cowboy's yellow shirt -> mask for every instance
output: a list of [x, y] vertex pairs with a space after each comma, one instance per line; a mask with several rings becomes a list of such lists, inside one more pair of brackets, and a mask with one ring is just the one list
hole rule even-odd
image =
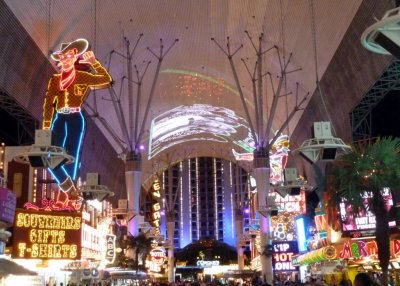
[[94, 74], [82, 71], [76, 70], [76, 76], [74, 81], [67, 89], [63, 90], [60, 89], [60, 84], [61, 74], [55, 74], [50, 78], [47, 89], [43, 109], [43, 128], [50, 128], [53, 119], [54, 109], [57, 111], [65, 107], [81, 107], [81, 106], [88, 95], [91, 89], [102, 89], [110, 86], [112, 79], [110, 75], [100, 62], [96, 61], [92, 66], [94, 70]]

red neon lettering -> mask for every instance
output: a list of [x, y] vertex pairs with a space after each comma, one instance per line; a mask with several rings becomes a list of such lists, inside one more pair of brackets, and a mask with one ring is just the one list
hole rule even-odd
[[400, 241], [398, 240], [393, 240], [393, 251], [395, 256], [397, 256], [399, 254], [400, 250]]
[[375, 241], [370, 241], [366, 243], [366, 246], [367, 252], [369, 256], [374, 255], [376, 255], [378, 250], [377, 245]]
[[350, 244], [349, 242], [345, 242], [344, 246], [343, 247], [342, 251], [340, 251], [339, 257], [342, 259], [347, 259], [352, 257], [352, 254]]

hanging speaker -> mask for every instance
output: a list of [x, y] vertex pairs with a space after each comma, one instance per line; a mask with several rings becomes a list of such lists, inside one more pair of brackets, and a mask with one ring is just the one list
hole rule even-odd
[[270, 216], [277, 216], [278, 214], [278, 210], [276, 209], [272, 209], [270, 212]]
[[301, 188], [299, 187], [294, 187], [290, 189], [290, 195], [294, 196], [295, 195], [300, 195]]
[[390, 53], [397, 58], [400, 59], [400, 48], [397, 44], [384, 34], [378, 31], [375, 38], [375, 42], [378, 44], [388, 52]]
[[301, 151], [299, 152], [301, 156], [309, 162], [309, 163], [313, 164], [315, 163], [314, 159], [315, 161], [315, 154], [314, 154], [315, 152], [311, 150], [306, 150], [308, 151]]
[[46, 166], [46, 164], [43, 159], [41, 155], [29, 155], [28, 158], [30, 165], [35, 168], [44, 167]]
[[336, 158], [336, 154], [337, 148], [323, 148], [322, 153], [322, 160], [334, 160]]

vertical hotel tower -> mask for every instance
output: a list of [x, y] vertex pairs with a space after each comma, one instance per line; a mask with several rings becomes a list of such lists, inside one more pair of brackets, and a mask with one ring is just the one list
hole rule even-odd
[[[195, 241], [205, 239], [213, 239], [222, 241], [232, 246], [236, 246], [237, 240], [234, 214], [235, 214], [238, 198], [242, 198], [241, 206], [245, 207], [249, 202], [250, 190], [247, 178], [248, 176], [247, 172], [233, 163], [223, 159], [207, 157], [198, 157], [184, 160], [170, 167], [173, 170], [166, 170], [162, 173], [161, 178], [165, 202], [172, 202], [172, 209], [174, 210], [175, 224], [174, 242], [175, 248], [182, 248]], [[166, 228], [166, 217], [162, 215], [161, 222], [161, 234], [167, 237]], [[145, 207], [147, 217], [149, 217], [151, 206], [150, 200], [147, 196]], [[244, 225], [248, 226], [249, 215], [244, 213]], [[168, 178], [168, 174], [172, 175], [172, 179]], [[169, 197], [172, 192], [172, 198]]]

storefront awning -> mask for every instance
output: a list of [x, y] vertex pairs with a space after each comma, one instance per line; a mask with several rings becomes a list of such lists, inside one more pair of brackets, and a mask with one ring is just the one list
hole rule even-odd
[[305, 254], [300, 255], [293, 258], [292, 264], [295, 266], [303, 265], [307, 265], [319, 262], [335, 259], [337, 258], [337, 252], [335, 247], [331, 245], [310, 252]]
[[29, 270], [10, 260], [2, 258], [0, 258], [0, 276], [15, 275], [37, 275], [37, 273], [33, 271]]

